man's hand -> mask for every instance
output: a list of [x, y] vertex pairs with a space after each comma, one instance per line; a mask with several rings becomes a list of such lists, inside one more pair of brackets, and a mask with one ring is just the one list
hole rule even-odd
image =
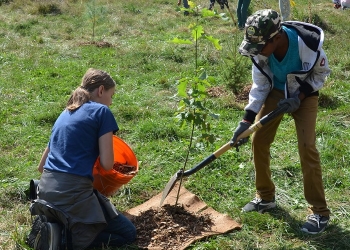
[[296, 111], [299, 108], [300, 104], [300, 100], [298, 96], [291, 98], [283, 99], [278, 102], [278, 107], [283, 106], [281, 105], [287, 104], [288, 106], [287, 111], [286, 109], [285, 113], [292, 113]]
[[[233, 144], [236, 143], [238, 136], [250, 127], [252, 125], [249, 122], [245, 121], [241, 121], [234, 132], [233, 136], [231, 140]], [[241, 145], [242, 144], [248, 141], [248, 138], [242, 138], [237, 144]]]

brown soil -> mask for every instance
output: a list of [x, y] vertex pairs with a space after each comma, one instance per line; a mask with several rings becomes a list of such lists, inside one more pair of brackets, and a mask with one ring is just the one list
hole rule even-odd
[[79, 44], [82, 45], [93, 45], [100, 48], [106, 48], [113, 47], [113, 45], [111, 43], [103, 41], [92, 41], [90, 42], [83, 42]]
[[[239, 93], [234, 94], [235, 96], [236, 101], [241, 102], [245, 102], [248, 100], [249, 94], [251, 87], [251, 85], [247, 85], [243, 87]], [[226, 95], [225, 90], [223, 87], [218, 86], [216, 87], [212, 87], [207, 90], [208, 96], [216, 98], [221, 97]]]
[[251, 87], [251, 85], [246, 85], [240, 92], [236, 94], [236, 100], [239, 101], [247, 101], [249, 98], [249, 94]]
[[116, 162], [115, 161], [113, 168], [115, 170], [125, 175], [134, 175], [136, 172], [136, 167], [134, 166], [126, 165]]
[[218, 86], [216, 87], [212, 87], [207, 90], [209, 96], [212, 97], [220, 97], [225, 94], [225, 92], [224, 88]]
[[178, 206], [172, 206], [168, 204], [162, 207], [152, 208], [143, 212], [138, 216], [133, 217], [132, 220], [137, 229], [138, 234], [136, 244], [141, 248], [145, 249], [155, 247], [158, 249], [164, 249], [171, 250], [180, 249], [188, 239], [194, 238], [196, 236], [201, 235], [201, 232], [208, 231], [213, 224], [212, 220], [209, 214], [201, 215], [197, 215], [186, 210], [182, 207]]

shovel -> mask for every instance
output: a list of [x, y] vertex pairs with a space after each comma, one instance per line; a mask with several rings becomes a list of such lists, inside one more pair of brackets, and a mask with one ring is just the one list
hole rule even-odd
[[263, 117], [257, 122], [253, 124], [246, 130], [238, 136], [237, 141], [235, 142], [230, 141], [224, 145], [212, 154], [197, 165], [191, 169], [184, 171], [181, 168], [176, 174], [171, 177], [164, 189], [160, 203], [161, 207], [163, 203], [168, 194], [170, 193], [174, 186], [177, 180], [179, 180], [183, 177], [188, 176], [193, 174], [207, 165], [219, 157], [224, 153], [233, 147], [237, 147], [241, 145], [240, 140], [249, 136], [253, 133], [258, 130], [267, 123], [286, 111], [288, 107], [288, 103], [277, 108], [268, 114]]
[[233, 21], [235, 26], [237, 25], [237, 24], [233, 15], [229, 7], [228, 2], [229, 1], [225, 1], [225, 3], [224, 3], [226, 6]]

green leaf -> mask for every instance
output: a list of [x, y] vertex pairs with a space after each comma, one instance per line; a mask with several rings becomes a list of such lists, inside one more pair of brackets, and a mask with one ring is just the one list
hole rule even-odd
[[203, 121], [201, 117], [198, 115], [196, 115], [194, 119], [194, 124], [197, 126], [201, 126], [202, 125], [202, 121]]
[[186, 124], [186, 120], [182, 119], [184, 120], [180, 120], [180, 128], [183, 129], [185, 128], [187, 123]]
[[177, 110], [179, 112], [183, 111], [186, 107], [186, 102], [185, 104], [184, 100], [183, 100], [179, 101], [179, 102]]
[[212, 113], [208, 114], [214, 119], [219, 119], [220, 115], [221, 114], [217, 114]]
[[206, 93], [206, 87], [202, 84], [198, 84], [198, 91], [202, 93]]
[[175, 118], [178, 120], [182, 120], [182, 113], [180, 113], [176, 115]]
[[216, 81], [216, 78], [212, 76], [207, 76], [206, 81], [207, 79], [208, 84], [213, 83], [217, 82]]
[[210, 134], [208, 138], [207, 136], [207, 141], [208, 139], [209, 143], [213, 144], [215, 140], [215, 136], [212, 134]]
[[173, 38], [175, 39], [169, 41], [169, 42], [177, 44], [193, 44], [193, 42], [189, 40], [185, 39], [187, 40], [177, 38]]
[[188, 122], [192, 122], [194, 119], [194, 115], [191, 113], [187, 113], [186, 119]]
[[217, 50], [221, 50], [222, 48], [222, 47], [219, 43], [219, 39], [214, 38], [211, 36], [206, 36], [206, 39], [210, 41], [214, 45]]
[[199, 39], [200, 39], [200, 38], [204, 33], [203, 27], [199, 25], [195, 26], [192, 30], [192, 36], [194, 40], [195, 41]]
[[192, 103], [192, 99], [183, 99], [183, 102], [188, 106], [190, 106]]
[[199, 77], [200, 80], [205, 80], [207, 78], [207, 74], [206, 71], [202, 71], [200, 76]]
[[215, 12], [211, 10], [209, 10], [206, 8], [202, 9], [202, 13], [201, 11], [202, 17], [212, 17], [216, 16]]
[[187, 87], [188, 82], [184, 79], [181, 79], [179, 82], [178, 86], [177, 87], [178, 91], [178, 95], [182, 97], [187, 97], [186, 89]]
[[194, 9], [195, 7], [195, 3], [194, 2], [189, 0], [188, 2], [188, 6], [189, 4], [190, 9]]

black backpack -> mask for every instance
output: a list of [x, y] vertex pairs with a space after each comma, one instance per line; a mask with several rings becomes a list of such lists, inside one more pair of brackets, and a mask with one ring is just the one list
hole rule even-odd
[[42, 230], [43, 226], [44, 228], [47, 221], [47, 220], [45, 216], [43, 215], [36, 215], [32, 221], [32, 227], [30, 232], [26, 239], [26, 244], [32, 248], [34, 249], [38, 249], [39, 250], [44, 249], [44, 247], [39, 239], [40, 239], [43, 237], [47, 238], [47, 236], [42, 234], [48, 230]]

